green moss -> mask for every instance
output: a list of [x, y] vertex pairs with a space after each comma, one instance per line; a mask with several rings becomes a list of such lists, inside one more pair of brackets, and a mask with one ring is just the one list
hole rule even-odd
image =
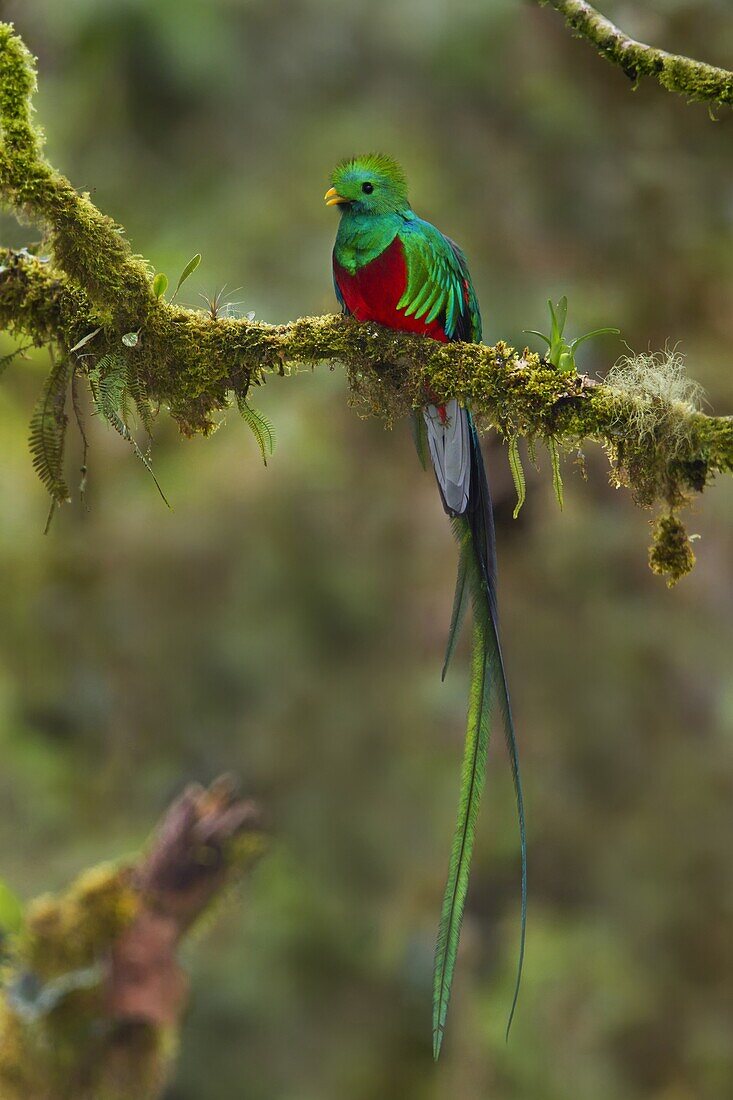
[[677, 516], [672, 513], [658, 518], [653, 527], [653, 536], [654, 540], [649, 553], [649, 564], [654, 573], [666, 577], [668, 586], [672, 587], [695, 566], [695, 557], [685, 528]]
[[36, 89], [35, 60], [19, 36], [15, 35], [12, 24], [0, 23], [0, 117], [2, 121], [3, 143], [8, 155], [32, 160], [41, 156], [42, 136], [39, 130], [33, 127], [31, 119], [31, 99]]
[[711, 101], [733, 106], [733, 73], [683, 56], [665, 55], [661, 68], [656, 74], [660, 82], [665, 88], [684, 95], [689, 99], [696, 101]]
[[142, 1023], [113, 1027], [101, 1027], [98, 1021], [75, 1033], [44, 1022], [28, 1027], [0, 997], [0, 1095], [3, 1100], [141, 1100], [157, 1100], [164, 1088], [177, 1050], [177, 1036], [171, 1029], [155, 1027]]
[[[159, 1094], [175, 1045], [172, 1033], [145, 1024], [118, 1026], [106, 1020], [103, 987], [97, 982], [71, 992], [36, 1018], [22, 1016], [6, 994], [0, 998], [0, 1096], [5, 1100], [129, 1100], [129, 1096], [150, 1100]], [[10, 990], [21, 975], [31, 975], [43, 985], [103, 961], [116, 940], [138, 911], [138, 899], [126, 868], [108, 864], [85, 873], [62, 895], [41, 897], [28, 905], [24, 928], [6, 985]]]
[[138, 907], [137, 897], [130, 883], [128, 869], [112, 864], [105, 864], [88, 871], [77, 880], [65, 894], [57, 896], [47, 895], [30, 902], [27, 912], [24, 932], [19, 951], [21, 962], [44, 980], [91, 965], [108, 949], [134, 917]]
[[47, 228], [51, 247], [58, 267], [88, 294], [93, 303], [108, 309], [125, 330], [143, 322], [154, 300], [150, 284], [150, 272], [145, 260], [133, 254], [119, 227], [92, 204], [88, 195], [78, 193], [65, 178], [42, 160], [42, 134], [33, 126], [31, 98], [36, 86], [34, 59], [10, 24], [0, 24], [0, 124], [2, 128], [2, 151], [0, 157], [0, 194], [22, 216]]

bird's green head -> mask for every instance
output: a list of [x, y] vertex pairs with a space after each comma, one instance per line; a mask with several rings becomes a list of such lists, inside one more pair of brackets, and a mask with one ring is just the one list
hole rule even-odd
[[370, 154], [342, 161], [335, 169], [331, 178], [332, 186], [325, 195], [326, 205], [339, 205], [342, 213], [349, 212], [376, 215], [398, 212], [409, 208], [406, 178], [400, 166], [390, 157], [380, 154]]

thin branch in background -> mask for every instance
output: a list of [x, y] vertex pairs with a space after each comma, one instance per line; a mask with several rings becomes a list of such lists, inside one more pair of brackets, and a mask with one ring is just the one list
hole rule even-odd
[[594, 44], [603, 56], [619, 67], [635, 82], [642, 77], [653, 77], [666, 89], [685, 96], [688, 100], [709, 102], [733, 106], [733, 72], [683, 55], [674, 54], [638, 41], [630, 37], [585, 0], [540, 0], [541, 5], [548, 3], [565, 17], [567, 23], [576, 33]]

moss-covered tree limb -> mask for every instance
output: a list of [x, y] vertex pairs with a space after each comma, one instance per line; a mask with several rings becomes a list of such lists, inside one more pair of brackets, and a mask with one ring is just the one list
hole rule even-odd
[[594, 44], [603, 56], [623, 69], [627, 76], [634, 81], [646, 76], [655, 78], [665, 89], [684, 95], [688, 100], [714, 102], [733, 106], [733, 72], [681, 55], [674, 54], [632, 39], [585, 0], [539, 0], [543, 4], [548, 3], [564, 16], [569, 26], [578, 34]]
[[2, 148], [0, 152], [0, 193], [17, 214], [46, 229], [56, 264], [85, 289], [94, 303], [103, 309], [121, 325], [129, 327], [141, 321], [154, 300], [150, 283], [148, 266], [142, 258], [134, 255], [119, 226], [99, 211], [85, 194], [80, 195], [65, 177], [56, 171], [42, 158], [42, 132], [33, 124], [31, 99], [36, 86], [33, 58], [10, 24], [0, 23], [0, 124], [2, 128]]
[[254, 805], [236, 798], [228, 781], [220, 780], [207, 790], [193, 785], [170, 807], [151, 840], [148, 851], [135, 862], [100, 866], [85, 873], [63, 895], [38, 898], [27, 906], [23, 926], [11, 942], [0, 993], [0, 1096], [5, 1100], [156, 1100], [162, 1094], [175, 1058], [179, 1023], [187, 998], [186, 979], [175, 957], [182, 937], [234, 877], [243, 873], [257, 857], [263, 846]]
[[[379, 416], [388, 424], [423, 403], [426, 379], [439, 399], [456, 397], [470, 405], [480, 425], [497, 427], [506, 439], [545, 437], [557, 457], [557, 447], [576, 448], [589, 439], [602, 443], [611, 455], [615, 480], [629, 484], [640, 504], [662, 500], [671, 517], [692, 491], [701, 491], [712, 475], [733, 471], [733, 420], [704, 415], [657, 376], [651, 389], [639, 370], [605, 385], [555, 368], [537, 354], [506, 345], [443, 344], [333, 316], [305, 318], [278, 326], [181, 308], [156, 295], [147, 262], [134, 255], [121, 230], [43, 160], [41, 135], [32, 123], [30, 98], [35, 86], [33, 59], [10, 25], [0, 23], [0, 196], [15, 212], [41, 226], [47, 234], [48, 260], [7, 250], [0, 254], [0, 325], [41, 345], [53, 345], [72, 362], [72, 376], [87, 375], [101, 412], [129, 439], [129, 430], [111, 401], [126, 387], [147, 425], [151, 400], [167, 407], [185, 434], [209, 431], [234, 392], [240, 401], [272, 372], [282, 375], [323, 362], [346, 365], [353, 403], [360, 412]], [[35, 463], [56, 502], [67, 492], [61, 470], [56, 468], [67, 420], [63, 390], [69, 371], [58, 370], [31, 425]], [[683, 570], [679, 529], [672, 548], [660, 533], [652, 566], [676, 579]], [[49, 418], [48, 409], [59, 413], [56, 426]]]
[[[322, 362], [345, 362], [356, 407], [389, 423], [423, 403], [426, 376], [438, 398], [456, 397], [469, 403], [480, 421], [498, 427], [504, 435], [555, 436], [573, 446], [589, 438], [616, 448], [621, 440], [635, 448], [641, 445], [635, 425], [649, 398], [555, 370], [532, 352], [515, 350], [507, 345], [443, 344], [334, 316], [302, 318], [289, 324], [273, 325], [241, 319], [211, 319], [208, 315], [159, 302], [153, 307], [136, 347], [129, 351], [151, 396], [169, 405], [186, 431], [207, 431], [213, 412], [227, 406], [229, 390], [241, 390], [273, 373], [284, 374]], [[10, 251], [0, 252], [0, 325], [42, 343], [54, 341], [69, 348], [97, 327], [100, 331], [78, 354], [99, 356], [120, 348], [120, 329], [106, 322], [87, 296], [35, 257]], [[657, 414], [647, 426], [650, 476], [664, 476], [664, 460], [671, 458], [684, 486], [700, 490], [700, 471], [685, 473], [685, 466], [703, 463], [707, 474], [733, 471], [733, 418], [704, 415], [659, 397]], [[674, 426], [676, 437], [673, 454], [664, 451], [664, 438]]]

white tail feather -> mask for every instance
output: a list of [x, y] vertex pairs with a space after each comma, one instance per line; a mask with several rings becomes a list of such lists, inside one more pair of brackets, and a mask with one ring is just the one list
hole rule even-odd
[[461, 515], [467, 510], [469, 495], [471, 459], [471, 446], [468, 414], [454, 398], [445, 407], [444, 418], [435, 404], [425, 407], [423, 414], [426, 425], [428, 445], [436, 476], [446, 510], [453, 515]]

